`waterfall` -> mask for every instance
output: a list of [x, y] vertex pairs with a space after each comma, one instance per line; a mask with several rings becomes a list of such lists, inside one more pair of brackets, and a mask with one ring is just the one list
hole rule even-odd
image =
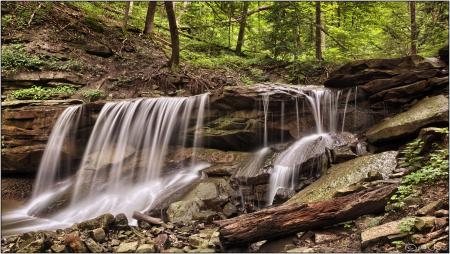
[[297, 133], [297, 137], [301, 136], [300, 135], [300, 125], [299, 120], [300, 122], [299, 111], [298, 98], [296, 95], [295, 99], [296, 109], [296, 119]]
[[67, 176], [66, 170], [71, 165], [61, 165], [63, 161], [62, 155], [63, 157], [64, 146], [68, 137], [70, 136], [70, 132], [77, 127], [80, 119], [82, 105], [78, 105], [76, 106], [71, 106], [65, 109], [57, 120], [53, 127], [40, 163], [38, 172], [33, 191], [32, 198], [34, 198], [52, 189], [57, 184], [59, 180]]
[[329, 133], [335, 133], [342, 130], [338, 129], [339, 115], [338, 109], [341, 91], [334, 91], [323, 88], [315, 87], [311, 89], [296, 90], [297, 94], [306, 98], [315, 122], [316, 133], [303, 137], [298, 140], [282, 153], [278, 155], [274, 163], [274, 167], [270, 176], [269, 189], [267, 196], [267, 205], [272, 205], [275, 197], [279, 189], [289, 189], [294, 190], [296, 186], [296, 181], [302, 168], [301, 165], [309, 160], [320, 156], [327, 151], [325, 150], [333, 145], [333, 141]]
[[263, 97], [263, 102], [264, 120], [264, 146], [265, 148], [268, 144], [268, 136], [267, 125], [268, 115], [269, 103], [270, 95], [268, 94], [264, 94]]
[[345, 126], [345, 119], [348, 103], [350, 97], [351, 91], [351, 89], [348, 89], [348, 90], [345, 102], [343, 117], [342, 122], [342, 126], [341, 130], [343, 133]]
[[271, 149], [268, 147], [264, 147], [256, 152], [250, 160], [242, 167], [237, 171], [234, 177], [238, 178], [242, 177], [246, 178], [249, 177], [256, 176], [263, 165], [264, 162], [268, 154], [270, 153]]
[[296, 186], [295, 180], [298, 176], [301, 164], [311, 159], [313, 159], [325, 153], [325, 149], [331, 145], [332, 141], [331, 137], [327, 134], [315, 134], [304, 137], [297, 141], [277, 157], [274, 164], [274, 170], [271, 175], [269, 186], [268, 199], [267, 205], [272, 205], [274, 199], [278, 189], [285, 188], [294, 190]]
[[[100, 111], [90, 136], [77, 172], [72, 176], [60, 179], [59, 174], [64, 172], [64, 168], [59, 166], [64, 139], [68, 134], [70, 129], [76, 126], [79, 118], [81, 106], [70, 107], [61, 114], [54, 127], [40, 167], [33, 197], [24, 209], [6, 217], [12, 220], [10, 224], [32, 221], [37, 224], [27, 226], [26, 230], [36, 230], [42, 228], [69, 226], [73, 223], [92, 218], [105, 213], [124, 213], [131, 218], [133, 211], [148, 211], [164, 199], [186, 187], [200, 176], [199, 171], [209, 166], [207, 163], [195, 162], [195, 154], [191, 154], [191, 162], [183, 168], [170, 170], [165, 168], [165, 161], [170, 147], [190, 145], [197, 146], [201, 141], [202, 127], [209, 96], [208, 93], [196, 96], [173, 98], [154, 98], [106, 103]], [[30, 219], [30, 215], [36, 215], [56, 202], [65, 204], [60, 210], [54, 211], [45, 220], [44, 226], [41, 219]], [[14, 229], [20, 231], [25, 229], [18, 227]]]

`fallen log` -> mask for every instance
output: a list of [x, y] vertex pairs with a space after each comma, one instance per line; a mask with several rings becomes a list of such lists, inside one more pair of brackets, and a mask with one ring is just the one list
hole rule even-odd
[[160, 225], [164, 223], [164, 221], [159, 218], [152, 217], [141, 213], [136, 211], [134, 211], [133, 214], [132, 218], [133, 218], [139, 221], [143, 221], [147, 222], [152, 225]]
[[398, 184], [391, 184], [375, 189], [365, 190], [345, 196], [335, 198], [330, 200], [306, 204], [296, 204], [282, 205], [277, 207], [265, 209], [254, 213], [245, 214], [231, 219], [216, 221], [215, 223], [219, 225], [220, 238], [223, 246], [237, 245], [241, 245], [259, 241], [277, 238], [297, 232], [318, 228], [354, 219], [365, 214], [376, 213], [383, 212], [389, 198], [397, 188]]

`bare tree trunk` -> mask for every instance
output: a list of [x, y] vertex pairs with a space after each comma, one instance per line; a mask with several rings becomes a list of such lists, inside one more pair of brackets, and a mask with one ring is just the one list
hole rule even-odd
[[232, 3], [230, 2], [228, 2], [228, 8], [229, 6], [228, 15], [228, 47], [231, 48], [231, 35], [232, 25], [231, 21], [232, 17]]
[[173, 2], [167, 1], [165, 1], [164, 4], [166, 11], [169, 24], [171, 39], [172, 54], [170, 59], [169, 64], [172, 69], [174, 69], [178, 68], [179, 64], [179, 56], [180, 52], [179, 45], [179, 40], [178, 31], [174, 9]]
[[416, 55], [417, 53], [417, 39], [418, 35], [417, 33], [416, 14], [416, 3], [412, 1], [410, 2], [409, 3], [410, 11], [411, 29], [411, 47], [410, 52], [411, 50], [411, 55]]
[[122, 29], [124, 30], [122, 31], [126, 31], [127, 29], [128, 21], [129, 19], [129, 15], [130, 17], [132, 13], [133, 1], [129, 1], [126, 6], [124, 16]]
[[317, 3], [316, 1], [316, 13], [315, 11], [316, 20], [316, 60], [320, 62], [323, 60], [323, 56], [322, 56], [324, 45], [323, 31], [322, 33], [323, 26], [321, 16], [321, 8], [319, 0]]
[[237, 43], [236, 48], [236, 54], [241, 55], [242, 53], [242, 49], [244, 42], [244, 38], [246, 25], [249, 2], [245, 1], [247, 2], [244, 2], [241, 18], [239, 24], [240, 22], [240, 25]]
[[147, 35], [149, 34], [151, 35], [154, 25], [154, 18], [156, 10], [157, 4], [158, 3], [153, 1], [148, 3], [148, 7], [147, 12], [145, 26], [143, 33], [143, 34]]

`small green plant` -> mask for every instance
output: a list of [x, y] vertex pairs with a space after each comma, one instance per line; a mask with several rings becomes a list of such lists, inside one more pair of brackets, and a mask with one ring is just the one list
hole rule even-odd
[[416, 220], [416, 218], [412, 217], [407, 217], [403, 219], [402, 219], [399, 225], [398, 224], [399, 230], [403, 233], [409, 233], [413, 231]]
[[37, 56], [29, 54], [21, 44], [18, 44], [11, 47], [2, 48], [1, 58], [2, 68], [5, 70], [13, 72], [23, 68], [28, 69], [40, 69], [45, 63]]
[[105, 97], [103, 91], [96, 89], [88, 89], [81, 91], [81, 95], [86, 99], [91, 102]]
[[351, 227], [353, 227], [351, 223], [345, 223], [344, 225], [344, 229], [349, 230], [353, 228]]
[[393, 241], [392, 243], [395, 247], [396, 249], [400, 249], [404, 247], [405, 246], [405, 242], [400, 240], [396, 240], [398, 241]]
[[423, 158], [420, 154], [422, 145], [423, 145], [423, 141], [422, 140], [418, 138], [406, 145], [402, 152], [405, 158], [404, 157], [405, 161], [399, 166], [405, 167], [409, 167], [418, 168], [422, 165]]
[[[409, 197], [415, 195], [414, 187], [423, 183], [429, 183], [448, 176], [448, 149], [438, 149], [435, 147], [434, 151], [429, 154], [426, 161], [423, 156], [419, 156], [421, 146], [423, 142], [417, 139], [408, 144], [402, 152], [402, 153], [406, 159], [402, 165], [412, 167], [415, 171], [404, 177], [401, 184], [398, 188], [396, 193], [391, 197], [390, 202], [393, 206], [393, 208], [401, 208], [405, 206], [405, 200]], [[448, 128], [445, 129], [448, 133]]]
[[10, 94], [11, 99], [24, 100], [30, 100], [28, 99], [37, 100], [47, 100], [53, 98], [51, 97], [60, 96], [65, 96], [69, 97], [75, 93], [76, 89], [70, 86], [62, 86], [51, 88], [46, 88], [38, 86], [32, 86], [31, 88], [21, 89], [14, 91]]

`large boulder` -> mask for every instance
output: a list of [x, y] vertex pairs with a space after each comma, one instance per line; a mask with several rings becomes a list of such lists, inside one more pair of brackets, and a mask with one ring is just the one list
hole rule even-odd
[[212, 209], [217, 211], [223, 209], [223, 206], [227, 203], [232, 192], [231, 186], [229, 185], [228, 181], [222, 178], [209, 178], [201, 181], [192, 189], [178, 201], [170, 204], [167, 210], [167, 214], [168, 220], [174, 223], [181, 222], [188, 222], [201, 217], [200, 214], [204, 212], [208, 212]]
[[415, 133], [423, 127], [432, 124], [448, 122], [448, 98], [442, 95], [437, 96], [426, 98], [417, 103], [410, 109], [391, 118], [387, 118], [382, 122], [369, 129], [366, 133], [369, 142], [373, 143], [398, 138]]
[[322, 176], [316, 181], [304, 189], [299, 192], [286, 202], [287, 204], [316, 202], [326, 200], [332, 198], [339, 190], [361, 181], [368, 176], [369, 172], [375, 171], [380, 172], [385, 179], [394, 170], [397, 164], [396, 160], [397, 152], [391, 151], [377, 154], [362, 156], [352, 160], [339, 164], [335, 165], [328, 169], [328, 172]]
[[324, 83], [326, 87], [341, 88], [357, 86], [370, 82], [368, 81], [379, 79], [386, 79], [396, 77], [403, 74], [411, 73], [412, 70], [423, 70], [444, 68], [446, 66], [443, 62], [430, 58], [425, 58], [418, 56], [407, 56], [407, 57], [387, 59], [373, 59], [356, 61], [345, 65], [330, 74], [330, 78]]

